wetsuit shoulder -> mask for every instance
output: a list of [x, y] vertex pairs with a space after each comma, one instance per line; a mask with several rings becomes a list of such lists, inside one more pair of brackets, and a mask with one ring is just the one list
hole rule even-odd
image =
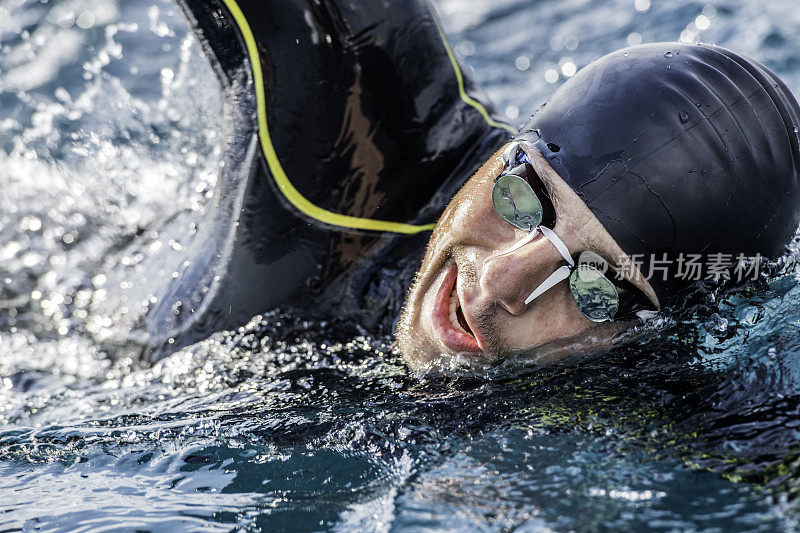
[[[429, 231], [449, 197], [475, 169], [479, 161], [509, 136], [508, 126], [499, 123], [455, 60], [431, 8], [426, 2], [332, 1], [178, 0], [219, 78], [224, 93], [227, 122], [220, 127], [230, 133], [226, 165], [219, 177], [216, 203], [205, 222], [215, 259], [195, 260], [197, 270], [171, 282], [165, 301], [148, 312], [147, 329], [180, 345], [201, 338], [214, 330], [238, 326], [254, 315], [276, 306], [342, 312], [342, 301], [355, 302], [370, 281], [367, 274], [354, 275], [359, 264], [373, 267], [395, 254], [394, 260], [421, 252]], [[171, 300], [191, 302], [192, 313], [175, 313]], [[400, 246], [388, 245], [400, 235], [406, 240]]]

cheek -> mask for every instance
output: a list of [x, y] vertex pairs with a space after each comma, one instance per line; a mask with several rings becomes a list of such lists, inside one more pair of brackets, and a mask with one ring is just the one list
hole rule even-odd
[[452, 235], [455, 242], [464, 245], [475, 245], [491, 250], [514, 238], [515, 234], [515, 228], [501, 219], [494, 210], [491, 192], [494, 184], [493, 179], [474, 179], [470, 182], [454, 197], [442, 218], [442, 223]]
[[501, 148], [471, 177], [452, 199], [441, 216], [435, 232], [447, 237], [456, 244], [471, 244], [474, 236], [496, 227], [502, 227], [501, 221], [494, 211], [491, 200], [491, 195], [495, 177], [499, 175], [502, 169]]
[[508, 349], [518, 349], [532, 347], [556, 339], [572, 336], [594, 324], [584, 316], [578, 309], [567, 286], [563, 283], [550, 290], [531, 306], [527, 312], [519, 316], [501, 315], [499, 322], [500, 330], [508, 341]]
[[465, 185], [453, 199], [448, 207], [450, 214], [450, 221], [456, 224], [460, 224], [471, 223], [473, 219], [483, 216], [481, 212], [485, 204], [485, 195], [483, 191], [485, 189], [484, 180], [474, 178]]

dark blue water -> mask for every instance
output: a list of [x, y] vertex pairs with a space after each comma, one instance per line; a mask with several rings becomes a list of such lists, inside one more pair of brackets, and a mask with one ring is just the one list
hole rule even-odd
[[[392, 351], [390, 338], [368, 338], [353, 324], [315, 323], [276, 312], [258, 317], [235, 332], [217, 334], [152, 366], [139, 363], [134, 353], [104, 348], [127, 336], [148, 295], [132, 298], [145, 264], [176, 270], [213, 189], [222, 156], [221, 99], [211, 70], [177, 10], [167, 1], [7, 0], [0, 4], [0, 449], [0, 530], [403, 530], [560, 531], [569, 530], [766, 531], [798, 529], [800, 480], [800, 291], [796, 264], [779, 265], [763, 290], [700, 294], [690, 314], [658, 317], [630, 346], [568, 366], [537, 369], [510, 364], [475, 375], [453, 367], [449, 373], [412, 374]], [[436, 3], [455, 48], [509, 121], [520, 124], [575, 69], [629, 42], [687, 39], [715, 42], [762, 60], [800, 93], [800, 12], [791, 0], [764, 3], [721, 0], [712, 2], [441, 0]]]

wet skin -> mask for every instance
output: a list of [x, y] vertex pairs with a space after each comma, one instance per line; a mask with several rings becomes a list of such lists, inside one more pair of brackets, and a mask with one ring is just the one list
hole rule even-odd
[[[454, 197], [443, 213], [429, 241], [424, 258], [407, 298], [397, 329], [398, 348], [411, 366], [421, 366], [444, 355], [465, 355], [474, 359], [491, 360], [522, 353], [548, 362], [578, 352], [593, 351], [610, 347], [615, 336], [631, 324], [590, 322], [578, 309], [565, 280], [526, 306], [523, 301], [536, 287], [565, 262], [555, 247], [540, 233], [529, 243], [510, 253], [502, 253], [527, 234], [500, 218], [492, 206], [491, 194], [495, 179], [504, 169], [501, 156], [504, 146], [488, 160]], [[657, 305], [657, 298], [649, 284], [634, 267], [623, 268], [615, 262], [624, 253], [584, 203], [547, 163], [532, 144], [522, 141], [521, 146], [550, 196], [556, 215], [555, 233], [564, 241], [573, 257], [587, 250], [597, 253]], [[610, 272], [606, 274], [611, 280], [616, 273]]]

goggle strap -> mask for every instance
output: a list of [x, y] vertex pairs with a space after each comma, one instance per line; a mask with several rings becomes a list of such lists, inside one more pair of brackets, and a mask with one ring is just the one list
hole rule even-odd
[[525, 300], [524, 304], [527, 305], [545, 292], [570, 276], [572, 268], [565, 265], [559, 268], [544, 280]]
[[544, 226], [536, 227], [555, 247], [560, 253], [564, 259], [569, 263], [570, 267], [574, 267], [574, 262], [565, 243], [560, 239], [554, 231]]
[[516, 242], [509, 248], [499, 253], [498, 256], [501, 256], [509, 254], [515, 251], [520, 248], [534, 239], [537, 233], [538, 226], [537, 228], [535, 228], [524, 237]]
[[505, 165], [507, 166], [516, 162], [516, 156], [518, 148], [518, 142], [511, 142], [502, 155], [503, 160]]

